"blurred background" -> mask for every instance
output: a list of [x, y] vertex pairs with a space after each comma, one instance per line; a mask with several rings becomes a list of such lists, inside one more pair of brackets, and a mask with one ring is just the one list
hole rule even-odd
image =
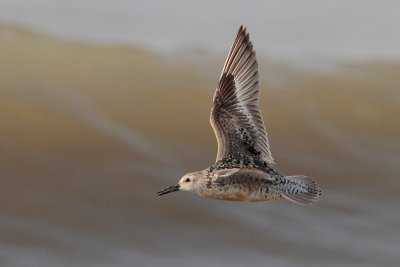
[[[0, 266], [399, 266], [400, 260], [400, 123], [400, 29], [399, 1], [251, 1], [156, 1], [0, 0]], [[208, 120], [214, 92], [226, 54], [241, 23], [247, 27], [258, 55], [261, 84], [261, 105], [277, 167], [283, 174], [304, 174], [316, 177], [323, 189], [322, 200], [312, 207], [302, 207], [283, 201], [253, 204], [207, 200], [182, 192], [157, 198], [155, 192], [178, 181], [184, 173], [205, 168], [214, 162], [217, 143]]]

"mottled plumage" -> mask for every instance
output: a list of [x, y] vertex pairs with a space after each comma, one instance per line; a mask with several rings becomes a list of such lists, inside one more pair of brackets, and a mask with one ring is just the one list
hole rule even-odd
[[216, 161], [213, 165], [204, 170], [184, 175], [178, 184], [167, 188], [157, 193], [159, 196], [179, 190], [192, 191], [203, 197], [225, 200], [247, 201], [254, 202], [284, 198], [299, 204], [310, 204], [317, 199], [321, 192], [314, 179], [304, 176], [282, 176], [273, 167], [274, 161], [270, 151], [269, 143], [262, 115], [259, 108], [259, 92], [258, 65], [253, 47], [245, 28], [241, 26], [229, 52], [213, 99], [213, 105], [210, 117], [210, 122], [217, 138], [218, 146]]
[[233, 43], [224, 65], [218, 86], [215, 92], [213, 100], [214, 104], [211, 112], [210, 121], [215, 133], [218, 143], [217, 161], [222, 160], [230, 155], [234, 156], [242, 154], [251, 157], [258, 156], [263, 160], [271, 164], [275, 163], [274, 162], [269, 148], [269, 144], [262, 116], [259, 107], [259, 94], [258, 65], [252, 43], [249, 41], [249, 35], [242, 26], [239, 31]]

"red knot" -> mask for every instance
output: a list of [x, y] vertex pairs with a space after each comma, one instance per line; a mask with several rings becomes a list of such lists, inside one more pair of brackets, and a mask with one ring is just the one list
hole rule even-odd
[[232, 45], [225, 62], [220, 79], [213, 98], [213, 105], [210, 117], [210, 122], [215, 133], [218, 144], [218, 150], [215, 164], [206, 169], [186, 174], [180, 179], [179, 183], [158, 192], [158, 196], [181, 190], [193, 192], [202, 197], [225, 200], [256, 202], [278, 199], [286, 199], [299, 204], [311, 204], [321, 195], [321, 191], [314, 179], [309, 177], [300, 175], [294, 176], [283, 176], [274, 167], [274, 160], [271, 154], [269, 143], [262, 115], [259, 108], [259, 90], [258, 65], [252, 43], [245, 28], [241, 26]]

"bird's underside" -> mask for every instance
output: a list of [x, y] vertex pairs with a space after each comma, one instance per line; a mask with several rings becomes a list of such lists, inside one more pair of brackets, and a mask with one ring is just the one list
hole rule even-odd
[[274, 190], [275, 187], [279, 186], [281, 179], [274, 177], [264, 171], [250, 167], [243, 168], [242, 166], [237, 168], [215, 169], [207, 173], [204, 181], [206, 184], [199, 189], [196, 193], [203, 197], [222, 200], [239, 201], [256, 202], [272, 200], [282, 198], [282, 196], [278, 190]]

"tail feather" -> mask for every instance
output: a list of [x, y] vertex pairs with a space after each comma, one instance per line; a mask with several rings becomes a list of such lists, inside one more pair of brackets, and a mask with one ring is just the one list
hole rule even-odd
[[303, 205], [309, 205], [313, 203], [318, 200], [318, 199], [321, 194], [321, 189], [313, 178], [305, 176], [284, 176], [283, 183], [280, 189], [282, 196], [286, 199], [295, 203]]

